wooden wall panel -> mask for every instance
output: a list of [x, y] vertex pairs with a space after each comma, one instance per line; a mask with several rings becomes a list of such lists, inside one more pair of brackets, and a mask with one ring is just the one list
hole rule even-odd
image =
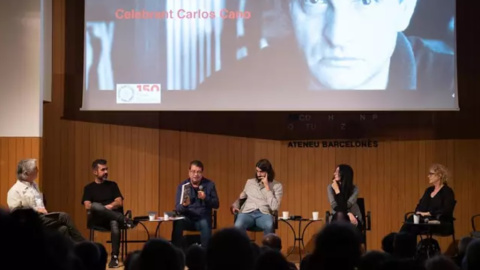
[[[22, 159], [33, 158], [37, 159], [39, 169], [43, 165], [42, 162], [41, 144], [42, 139], [37, 137], [0, 137], [0, 207], [7, 208], [7, 192], [16, 181], [16, 170], [18, 162]], [[38, 179], [39, 185], [42, 187], [43, 183], [42, 179], [43, 175], [40, 171]]]

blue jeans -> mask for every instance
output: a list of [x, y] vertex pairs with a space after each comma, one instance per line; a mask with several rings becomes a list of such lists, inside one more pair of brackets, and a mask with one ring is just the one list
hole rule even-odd
[[174, 221], [173, 225], [172, 236], [172, 244], [180, 248], [184, 248], [183, 233], [184, 230], [193, 231], [200, 231], [200, 238], [202, 247], [206, 247], [211, 237], [212, 232], [211, 231], [211, 218], [203, 218], [199, 220], [194, 221], [186, 217], [185, 219]]
[[235, 223], [235, 227], [247, 230], [248, 229], [255, 227], [262, 229], [265, 235], [270, 233], [274, 233], [274, 227], [273, 216], [269, 214], [264, 214], [258, 210], [248, 213], [238, 213]]

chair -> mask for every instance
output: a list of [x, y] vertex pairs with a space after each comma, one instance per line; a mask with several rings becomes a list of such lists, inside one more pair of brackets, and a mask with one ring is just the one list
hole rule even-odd
[[[365, 212], [365, 202], [364, 198], [357, 198], [357, 204], [359, 207], [363, 222], [359, 223], [359, 227], [362, 237], [362, 241], [365, 247], [365, 250], [367, 250], [367, 234], [366, 232], [371, 230], [371, 212], [369, 211]], [[326, 214], [325, 221], [327, 224], [331, 222], [331, 218], [334, 216], [329, 212], [331, 211], [326, 211]]]
[[[275, 209], [272, 213], [274, 230], [276, 231], [278, 228], [278, 211], [276, 210]], [[247, 231], [254, 232], [263, 232], [263, 229], [256, 226], [253, 227], [249, 228], [248, 227]], [[239, 209], [241, 209], [241, 208], [246, 201], [246, 199], [240, 199], [239, 202]], [[234, 222], [235, 224], [238, 214], [238, 213], [234, 214]], [[255, 241], [255, 239], [252, 239], [252, 241]]]
[[[448, 228], [448, 231], [439, 231], [431, 233], [430, 232], [431, 236], [440, 236], [444, 237], [448, 236], [452, 236], [453, 244], [454, 244], [455, 252], [458, 252], [456, 243], [455, 234], [454, 222], [456, 219], [452, 216], [448, 216], [438, 215], [434, 218], [441, 221], [444, 220], [451, 221], [451, 227]], [[415, 212], [407, 212], [404, 217], [404, 221], [406, 222]], [[452, 215], [455, 208], [457, 201], [455, 199], [453, 206], [452, 213]], [[425, 233], [420, 234], [425, 236]], [[472, 223], [473, 221], [473, 216], [472, 218]]]
[[474, 238], [480, 238], [480, 231], [477, 231], [476, 221], [479, 220], [480, 220], [480, 214], [476, 214], [471, 217], [471, 223], [473, 231], [471, 232], [471, 236]]
[[[199, 244], [201, 242], [200, 239], [200, 232], [197, 230], [184, 230], [184, 236], [185, 239], [188, 245], [195, 243]], [[212, 230], [213, 230], [217, 229], [217, 209], [212, 209]], [[177, 216], [181, 216], [178, 212], [174, 211], [175, 215]], [[187, 233], [186, 235], [185, 233], [186, 231]]]
[[[96, 225], [92, 225], [92, 217], [90, 211], [87, 211], [87, 227], [89, 230], [89, 239], [90, 241], [94, 241], [95, 233], [95, 231], [102, 232], [110, 232], [110, 229], [105, 227]], [[127, 242], [128, 244], [127, 237], [127, 231], [128, 227], [126, 226], [122, 226], [118, 229], [120, 229], [120, 251], [122, 260], [124, 260], [126, 255], [127, 255], [128, 249]], [[131, 219], [132, 213], [131, 215], [131, 210], [129, 210], [123, 215]], [[123, 214], [123, 207], [119, 208]], [[111, 243], [110, 239], [107, 243]]]

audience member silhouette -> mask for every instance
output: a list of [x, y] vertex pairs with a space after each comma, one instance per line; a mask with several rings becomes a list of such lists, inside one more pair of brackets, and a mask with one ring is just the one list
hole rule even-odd
[[236, 228], [226, 228], [218, 231], [213, 235], [207, 248], [207, 270], [223, 270], [227, 269], [232, 270], [249, 270], [253, 269], [254, 263], [254, 256], [249, 239], [245, 231], [242, 231]]

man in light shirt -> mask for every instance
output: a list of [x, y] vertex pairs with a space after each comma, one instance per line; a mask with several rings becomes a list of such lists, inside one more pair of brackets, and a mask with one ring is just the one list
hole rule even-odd
[[49, 213], [46, 208], [44, 203], [43, 196], [39, 190], [38, 185], [34, 182], [38, 175], [37, 161], [34, 159], [26, 159], [19, 162], [17, 168], [17, 182], [9, 189], [7, 197], [7, 204], [11, 211], [15, 211], [17, 209], [31, 208], [37, 212], [44, 226], [49, 229], [57, 230], [74, 241], [77, 242], [85, 241], [85, 239], [78, 230], [77, 230], [68, 214], [63, 212], [55, 212]]
[[[271, 164], [267, 159], [262, 159], [256, 163], [256, 169], [255, 178], [248, 179], [244, 189], [237, 200], [234, 203], [231, 208], [232, 213], [234, 214], [238, 213], [235, 223], [235, 227], [245, 229], [256, 227], [263, 229], [265, 235], [270, 233], [274, 233], [274, 220], [272, 215], [274, 211], [277, 211], [280, 205], [283, 194], [283, 187], [281, 183], [275, 180], [275, 173]], [[245, 201], [241, 206], [240, 201]]]

